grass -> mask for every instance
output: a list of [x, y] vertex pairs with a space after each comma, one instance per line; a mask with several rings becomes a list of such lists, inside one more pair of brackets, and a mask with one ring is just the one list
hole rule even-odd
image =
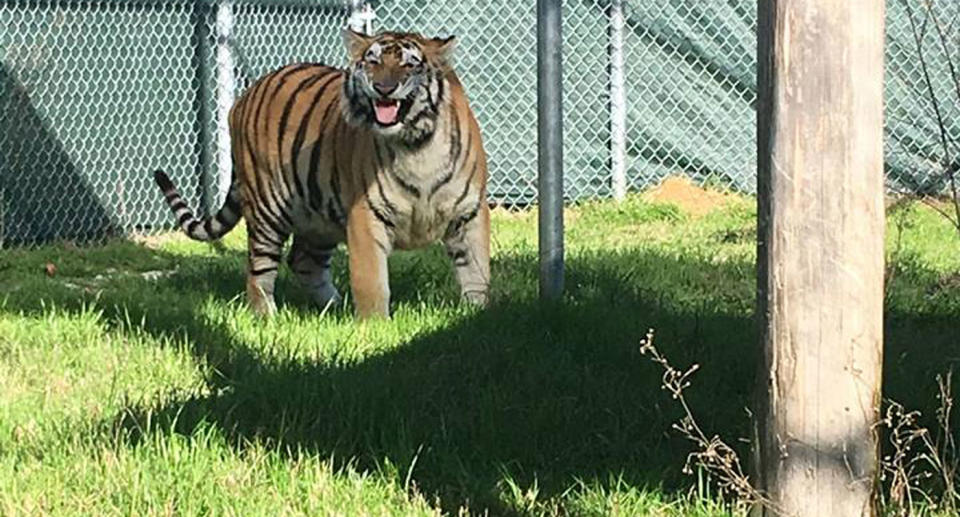
[[[244, 258], [242, 230], [232, 233], [221, 250], [171, 235], [85, 248], [66, 244], [0, 252], [0, 515], [433, 515], [437, 514], [725, 516], [733, 514], [714, 497], [706, 480], [680, 473], [689, 446], [669, 430], [679, 412], [659, 388], [659, 370], [638, 352], [639, 341], [649, 327], [656, 328], [658, 346], [676, 365], [702, 364], [688, 395], [702, 425], [732, 441], [749, 435], [747, 414], [755, 367], [754, 287], [755, 213], [752, 200], [735, 199], [701, 218], [633, 196], [622, 204], [593, 201], [568, 210], [568, 293], [563, 303], [543, 307], [536, 301], [536, 214], [498, 212], [494, 219], [493, 305], [483, 312], [458, 305], [455, 283], [441, 248], [395, 255], [390, 263], [395, 315], [391, 321], [357, 324], [345, 309], [320, 315], [285, 269], [278, 284], [281, 312], [270, 322], [251, 317], [242, 302]], [[913, 204], [890, 217], [889, 252], [892, 264], [887, 294], [885, 395], [932, 415], [936, 404], [934, 375], [960, 362], [960, 239], [929, 209]], [[344, 252], [335, 257], [339, 286], [347, 287]]]

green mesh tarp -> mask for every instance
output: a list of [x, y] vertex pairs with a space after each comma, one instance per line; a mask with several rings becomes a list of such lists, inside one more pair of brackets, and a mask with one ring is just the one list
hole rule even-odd
[[[226, 90], [235, 95], [265, 72], [292, 61], [345, 62], [339, 34], [351, 13], [351, 6], [340, 0], [195, 0], [0, 0], [0, 247], [64, 239], [85, 239], [171, 227], [173, 222], [152, 182], [150, 171], [163, 167], [180, 186], [193, 206], [210, 212], [222, 201], [229, 156], [219, 135]], [[755, 3], [736, 0], [622, 1], [623, 104], [614, 97], [612, 0], [564, 1], [565, 191], [570, 200], [611, 196], [615, 141], [611, 128], [614, 117], [623, 116], [625, 178], [629, 189], [640, 189], [676, 173], [746, 192], [755, 191]], [[490, 195], [493, 202], [522, 205], [536, 200], [536, 12], [534, 0], [385, 0], [373, 2], [376, 29], [416, 30], [430, 36], [458, 35], [457, 65], [482, 127], [491, 170]], [[924, 81], [906, 5], [921, 9], [921, 0], [888, 0], [886, 168], [891, 189], [928, 193], [944, 190], [939, 126]], [[960, 98], [946, 63], [946, 56], [958, 57], [960, 2], [937, 1], [933, 6], [944, 30], [953, 31], [950, 46], [943, 48], [930, 25], [924, 35], [925, 57], [952, 146], [960, 139]]]

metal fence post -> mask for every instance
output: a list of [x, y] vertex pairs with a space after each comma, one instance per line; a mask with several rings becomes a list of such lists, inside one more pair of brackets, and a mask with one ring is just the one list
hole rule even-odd
[[215, 88], [214, 70], [212, 70], [210, 55], [212, 50], [210, 21], [211, 7], [205, 2], [196, 2], [193, 8], [192, 19], [193, 25], [194, 65], [197, 76], [197, 84], [195, 100], [198, 162], [196, 168], [200, 181], [201, 212], [205, 215], [211, 215], [215, 209], [214, 202], [216, 185], [212, 168], [214, 156], [212, 150], [214, 136], [212, 115], [216, 101], [213, 97]]
[[232, 163], [231, 144], [229, 126], [229, 113], [235, 99], [236, 82], [234, 69], [233, 38], [234, 15], [232, 0], [223, 0], [218, 3], [216, 11], [216, 58], [217, 90], [216, 95], [217, 125], [216, 132], [218, 177], [219, 179], [216, 202], [218, 207], [224, 202], [232, 180]]
[[538, 104], [538, 176], [540, 297], [545, 300], [558, 299], [562, 296], [564, 281], [563, 211], [564, 200], [562, 160], [563, 152], [562, 100], [562, 69], [561, 0], [537, 0]]
[[611, 187], [613, 198], [619, 201], [624, 198], [627, 190], [626, 173], [626, 115], [627, 111], [624, 72], [623, 33], [624, 25], [623, 0], [612, 0], [610, 11], [610, 92], [610, 124], [611, 142], [610, 146], [611, 158]]
[[350, 0], [351, 14], [348, 20], [348, 25], [353, 31], [369, 35], [373, 35], [373, 20], [377, 17], [370, 4], [362, 0]]

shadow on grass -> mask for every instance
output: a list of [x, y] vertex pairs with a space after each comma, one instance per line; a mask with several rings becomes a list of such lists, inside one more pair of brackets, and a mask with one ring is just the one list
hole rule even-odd
[[[511, 512], [497, 496], [505, 474], [524, 486], [536, 479], [542, 496], [556, 495], [580, 479], [606, 482], [617, 476], [634, 485], [677, 487], [690, 482], [679, 474], [690, 448], [669, 429], [679, 414], [675, 405], [659, 388], [660, 371], [638, 352], [638, 342], [648, 328], [656, 328], [658, 345], [677, 366], [701, 363], [689, 393], [691, 403], [704, 428], [733, 442], [748, 435], [746, 409], [755, 378], [756, 334], [750, 313], [753, 267], [742, 263], [717, 264], [640, 250], [584, 253], [568, 261], [569, 298], [562, 304], [542, 307], [535, 299], [536, 268], [534, 255], [501, 256], [493, 263], [497, 301], [486, 310], [459, 317], [442, 329], [423, 333], [395, 349], [345, 367], [263, 356], [254, 344], [241, 341], [234, 332], [203, 317], [196, 293], [230, 300], [243, 290], [242, 254], [232, 252], [218, 259], [180, 259], [180, 273], [149, 289], [113, 296], [105, 292], [96, 304], [116, 326], [146, 318], [146, 332], [159, 336], [186, 336], [195, 355], [215, 368], [208, 380], [211, 395], [196, 396], [154, 407], [130, 407], [111, 424], [127, 431], [134, 444], [145, 433], [175, 431], [189, 436], [199, 425], [216, 425], [241, 448], [254, 439], [290, 451], [304, 450], [363, 468], [376, 468], [388, 461], [404, 471], [410, 467], [417, 489], [450, 510], [464, 504], [499, 515]], [[928, 407], [933, 400], [933, 373], [958, 360], [956, 316], [933, 315], [888, 313], [886, 394], [912, 406]], [[424, 288], [425, 270], [447, 268], [436, 249], [423, 255], [411, 254], [391, 264], [396, 304], [413, 303], [436, 290], [440, 301], [452, 301], [455, 289], [448, 273]], [[287, 280], [287, 310], [313, 311]], [[5, 310], [41, 311], [39, 302], [22, 296]], [[77, 307], [82, 298], [68, 294], [58, 303]], [[145, 306], [151, 295], [161, 299]]]
[[69, 238], [81, 241], [91, 240], [117, 234], [117, 225], [99, 197], [109, 195], [109, 189], [105, 187], [99, 192], [92, 186], [81, 165], [76, 163], [31, 97], [31, 90], [19, 80], [15, 71], [0, 60], [0, 127], [3, 133], [0, 139], [0, 247], [46, 242], [56, 238]]

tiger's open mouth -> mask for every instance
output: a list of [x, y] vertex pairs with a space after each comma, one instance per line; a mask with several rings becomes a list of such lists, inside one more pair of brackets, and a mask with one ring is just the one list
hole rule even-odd
[[391, 126], [398, 123], [401, 101], [393, 99], [378, 99], [373, 101], [375, 117], [378, 124], [385, 127]]

